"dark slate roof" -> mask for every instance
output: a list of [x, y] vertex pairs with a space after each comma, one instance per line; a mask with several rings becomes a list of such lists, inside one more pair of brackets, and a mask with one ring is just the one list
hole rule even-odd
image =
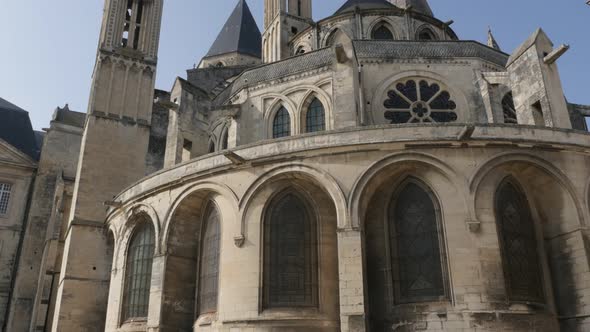
[[505, 66], [508, 60], [508, 55], [500, 51], [488, 47], [476, 41], [431, 41], [427, 42], [419, 41], [386, 41], [364, 40], [358, 40], [353, 42], [358, 59], [367, 58], [398, 59], [439, 58], [479, 58], [496, 64], [501, 66]]
[[39, 152], [42, 150], [43, 144], [45, 137], [46, 133], [42, 131], [34, 131], [36, 142]]
[[250, 55], [261, 58], [261, 48], [262, 40], [261, 33], [255, 20], [245, 0], [240, 0], [217, 37], [206, 57], [208, 57], [237, 52]]
[[375, 9], [388, 8], [395, 7], [391, 3], [386, 0], [349, 0], [337, 10], [335, 14], [339, 14], [350, 11], [354, 11], [357, 6], [360, 9]]
[[31, 123], [28, 112], [27, 112], [15, 105], [1, 98], [0, 99], [0, 138], [20, 151], [31, 157], [31, 158], [38, 161], [39, 153], [39, 149], [37, 145], [37, 141]]
[[332, 48], [325, 48], [319, 50], [292, 57], [276, 62], [262, 65], [246, 71], [236, 78], [234, 82], [223, 91], [219, 95], [216, 99], [216, 104], [222, 104], [235, 94], [245, 87], [254, 85], [262, 82], [269, 81], [312, 70], [324, 67], [332, 64], [334, 58]]

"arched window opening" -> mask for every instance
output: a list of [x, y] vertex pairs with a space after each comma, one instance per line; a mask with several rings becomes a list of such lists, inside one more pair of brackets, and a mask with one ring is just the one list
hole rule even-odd
[[127, 321], [135, 319], [142, 319], [147, 317], [148, 313], [152, 265], [155, 247], [155, 237], [153, 227], [147, 222], [142, 222], [136, 228], [130, 242], [127, 257], [127, 261], [125, 275], [124, 302], [123, 313], [123, 321]]
[[318, 307], [317, 245], [317, 224], [314, 216], [304, 199], [294, 192], [288, 191], [275, 198], [270, 204], [265, 218], [264, 239], [264, 308]]
[[384, 24], [380, 24], [374, 28], [371, 35], [372, 39], [377, 40], [394, 40], [394, 37], [390, 29]]
[[215, 142], [211, 139], [208, 146], [208, 153], [214, 153], [215, 151]]
[[285, 107], [281, 106], [281, 107], [277, 112], [273, 120], [273, 138], [278, 138], [287, 137], [291, 135], [291, 121], [289, 113]]
[[324, 131], [326, 129], [325, 120], [325, 110], [323, 104], [315, 97], [309, 106], [307, 111], [306, 118], [306, 132], [308, 133]]
[[221, 144], [222, 146], [222, 150], [227, 150], [229, 145], [229, 133], [227, 128], [225, 129], [224, 130], [222, 136]]
[[299, 55], [307, 53], [306, 52], [306, 51], [304, 47], [305, 46], [299, 46], [295, 54], [295, 55]]
[[504, 119], [504, 123], [511, 124], [517, 124], [517, 114], [515, 109], [513, 97], [512, 92], [510, 92], [506, 94], [502, 100], [502, 104]]
[[437, 39], [433, 31], [429, 28], [423, 28], [418, 32], [417, 39], [420, 41], [432, 41]]
[[414, 179], [409, 179], [402, 185], [401, 190], [394, 195], [390, 203], [388, 216], [389, 238], [391, 254], [391, 263], [393, 274], [394, 296], [396, 303], [409, 303], [439, 301], [447, 298], [447, 291], [444, 265], [445, 260], [440, 218], [440, 212], [435, 197], [425, 185]]
[[214, 67], [221, 68], [225, 66], [223, 62], [218, 62], [214, 65], [216, 66]]
[[217, 311], [218, 297], [219, 271], [220, 243], [220, 217], [217, 209], [213, 202], [207, 208], [204, 220], [200, 265], [199, 282], [199, 296], [198, 301], [199, 315], [208, 314], [213, 313]]
[[530, 208], [525, 194], [516, 181], [508, 177], [498, 188], [495, 198], [495, 210], [501, 246], [506, 286], [509, 300], [517, 302], [525, 302], [544, 303], [544, 296], [540, 264], [535, 228]]
[[396, 83], [394, 87], [386, 93], [388, 98], [384, 102], [384, 106], [387, 110], [384, 114], [385, 118], [393, 124], [416, 123], [444, 123], [457, 121], [458, 117], [456, 111], [457, 105], [452, 98], [451, 93], [443, 89], [439, 83], [427, 81], [426, 79], [415, 80], [414, 78]]
[[123, 33], [121, 41], [121, 46], [124, 47], [133, 46], [131, 47], [138, 50], [141, 34], [140, 36], [142, 25], [144, 6], [143, 0], [127, 0], [127, 4], [125, 14], [125, 18], [123, 28]]

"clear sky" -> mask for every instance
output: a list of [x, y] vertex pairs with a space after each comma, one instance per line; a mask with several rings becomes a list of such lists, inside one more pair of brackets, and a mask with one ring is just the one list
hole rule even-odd
[[[48, 127], [54, 108], [68, 103], [73, 110], [86, 112], [104, 0], [0, 0], [0, 96], [30, 112], [35, 129]], [[556, 45], [564, 43], [573, 47], [558, 61], [566, 96], [570, 102], [590, 104], [590, 90], [588, 83], [590, 72], [590, 7], [585, 0], [497, 0], [493, 1], [475, 0], [429, 0], [435, 15], [444, 21], [453, 19], [456, 23], [452, 26], [461, 39], [485, 42], [487, 29], [490, 25], [502, 49], [510, 53], [539, 27], [543, 28]], [[165, 0], [157, 82], [157, 88], [169, 90], [176, 76], [186, 77], [185, 70], [192, 67], [207, 51], [238, 0]], [[314, 0], [314, 17], [318, 19], [331, 15], [345, 0]], [[262, 25], [263, 0], [247, 0], [259, 24]]]

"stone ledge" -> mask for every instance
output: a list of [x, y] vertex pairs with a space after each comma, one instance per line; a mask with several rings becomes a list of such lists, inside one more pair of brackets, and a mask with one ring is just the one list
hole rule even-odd
[[[590, 153], [590, 133], [572, 130], [529, 126], [499, 125], [475, 125], [451, 124], [427, 126], [423, 125], [392, 125], [351, 128], [315, 134], [309, 134], [273, 140], [267, 140], [235, 148], [230, 151], [249, 162], [242, 166], [237, 166], [225, 157], [226, 151], [206, 155], [155, 173], [130, 186], [115, 197], [114, 201], [125, 202], [163, 187], [174, 185], [195, 177], [201, 177], [239, 167], [250, 167], [249, 164], [254, 165], [283, 162], [297, 154], [312, 156], [328, 153], [332, 154], [364, 151], [363, 149], [375, 149], [375, 145], [389, 145], [398, 150], [440, 147], [451, 148], [491, 148], [509, 145], [514, 148], [524, 148], [534, 150], [545, 150], [578, 153]], [[469, 126], [473, 126], [473, 132], [468, 139], [462, 139], [461, 134]]]

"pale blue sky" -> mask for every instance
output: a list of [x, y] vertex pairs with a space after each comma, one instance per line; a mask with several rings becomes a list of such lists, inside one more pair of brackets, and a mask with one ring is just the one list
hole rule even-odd
[[[86, 111], [104, 0], [0, 0], [0, 96], [16, 104], [30, 112], [34, 128], [39, 129], [48, 126], [53, 109], [68, 103], [73, 110]], [[455, 19], [454, 29], [461, 39], [485, 42], [488, 25], [492, 26], [497, 39], [504, 51], [510, 53], [538, 27], [542, 27], [556, 45], [566, 43], [571, 45], [572, 49], [558, 61], [566, 95], [570, 102], [590, 104], [590, 89], [587, 84], [590, 73], [590, 42], [587, 35], [590, 30], [590, 6], [585, 4], [586, 0], [555, 1], [551, 0], [429, 0], [437, 18], [445, 21]], [[185, 70], [192, 67], [206, 52], [238, 0], [166, 0], [160, 49], [157, 88], [169, 90], [176, 76], [185, 76]], [[314, 0], [314, 15], [317, 20], [332, 14], [345, 0]], [[259, 24], [262, 25], [263, 0], [247, 0]]]

